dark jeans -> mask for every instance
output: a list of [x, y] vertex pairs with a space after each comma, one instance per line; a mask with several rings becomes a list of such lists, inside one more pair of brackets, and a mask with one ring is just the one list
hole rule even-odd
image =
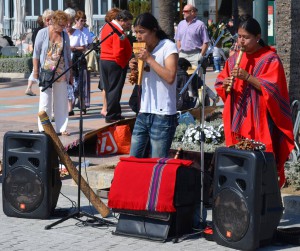
[[168, 157], [169, 149], [170, 149], [175, 132], [178, 123], [177, 120], [177, 115], [160, 115], [148, 113], [139, 113], [136, 119], [132, 135], [130, 155], [140, 158], [145, 157], [144, 155], [145, 149], [148, 145], [150, 141], [150, 157]]

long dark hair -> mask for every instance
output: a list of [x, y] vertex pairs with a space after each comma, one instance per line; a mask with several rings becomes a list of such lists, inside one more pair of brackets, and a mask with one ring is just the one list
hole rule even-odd
[[162, 30], [158, 23], [157, 19], [151, 14], [147, 12], [139, 15], [135, 20], [133, 25], [135, 26], [133, 27], [140, 26], [151, 31], [155, 31], [156, 33], [156, 35], [160, 40], [169, 38], [167, 34]]
[[[257, 20], [250, 16], [251, 15], [245, 14], [247, 15], [243, 15], [240, 17], [239, 24], [238, 28], [242, 28], [244, 29], [251, 34], [255, 36], [261, 34], [261, 29], [260, 25]], [[258, 43], [262, 46], [266, 46], [265, 42], [261, 39], [260, 39]]]

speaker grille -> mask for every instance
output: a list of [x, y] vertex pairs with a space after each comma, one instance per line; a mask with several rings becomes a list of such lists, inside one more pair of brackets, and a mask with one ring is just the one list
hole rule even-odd
[[244, 191], [245, 191], [247, 187], [246, 182], [244, 179], [236, 179], [236, 183], [241, 190]]
[[25, 166], [18, 166], [11, 170], [5, 177], [3, 185], [4, 195], [6, 199], [16, 211], [24, 213], [28, 213], [33, 211], [41, 205], [44, 195], [44, 185], [41, 179], [35, 171]]
[[230, 188], [231, 189], [227, 188], [222, 190], [216, 195], [213, 207], [213, 216], [215, 228], [219, 233], [221, 237], [225, 240], [235, 242], [241, 240], [247, 232], [249, 226], [250, 216], [246, 201], [240, 193], [234, 189]]
[[8, 160], [9, 167], [10, 166], [12, 166], [18, 161], [18, 157], [16, 156], [10, 156]]
[[40, 164], [40, 160], [37, 158], [28, 158], [28, 160], [34, 167], [38, 168]]

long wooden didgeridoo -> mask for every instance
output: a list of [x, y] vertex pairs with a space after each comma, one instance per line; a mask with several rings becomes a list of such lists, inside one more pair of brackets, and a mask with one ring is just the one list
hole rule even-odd
[[[56, 150], [62, 162], [66, 167], [69, 173], [78, 186], [78, 183], [79, 174], [78, 172], [72, 161], [66, 151], [55, 131], [52, 125], [46, 112], [42, 111], [38, 113], [38, 114], [44, 130], [47, 135], [49, 135], [53, 142]], [[105, 205], [95, 193], [84, 179], [84, 178], [80, 177], [80, 180], [81, 190], [95, 208], [101, 215], [102, 217], [106, 217], [108, 216], [110, 212], [109, 208]]]

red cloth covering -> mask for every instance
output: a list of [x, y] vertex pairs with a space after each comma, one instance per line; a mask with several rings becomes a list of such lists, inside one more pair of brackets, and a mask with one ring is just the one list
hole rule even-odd
[[173, 204], [173, 200], [176, 180], [176, 173], [179, 166], [191, 166], [193, 162], [189, 160], [172, 159], [164, 158], [145, 158], [125, 157], [121, 157], [120, 161], [116, 167], [112, 184], [108, 198], [108, 207], [115, 209], [138, 210], [143, 210], [161, 212], [175, 212], [176, 210]]
[[222, 84], [225, 78], [229, 77], [237, 59], [238, 52], [228, 59], [223, 70], [218, 76], [215, 85], [215, 89], [224, 102], [223, 116], [226, 146], [230, 146], [237, 143], [239, 137], [249, 138], [266, 144], [266, 151], [274, 153], [277, 164], [277, 169], [281, 187], [285, 183], [284, 164], [294, 147], [293, 126], [291, 118], [291, 110], [286, 80], [284, 70], [281, 62], [278, 56], [271, 47], [266, 46], [252, 54], [244, 53], [241, 60], [239, 67], [244, 69], [260, 81], [262, 92], [259, 91], [246, 81], [236, 78], [234, 81], [232, 89], [230, 93], [226, 94]]

